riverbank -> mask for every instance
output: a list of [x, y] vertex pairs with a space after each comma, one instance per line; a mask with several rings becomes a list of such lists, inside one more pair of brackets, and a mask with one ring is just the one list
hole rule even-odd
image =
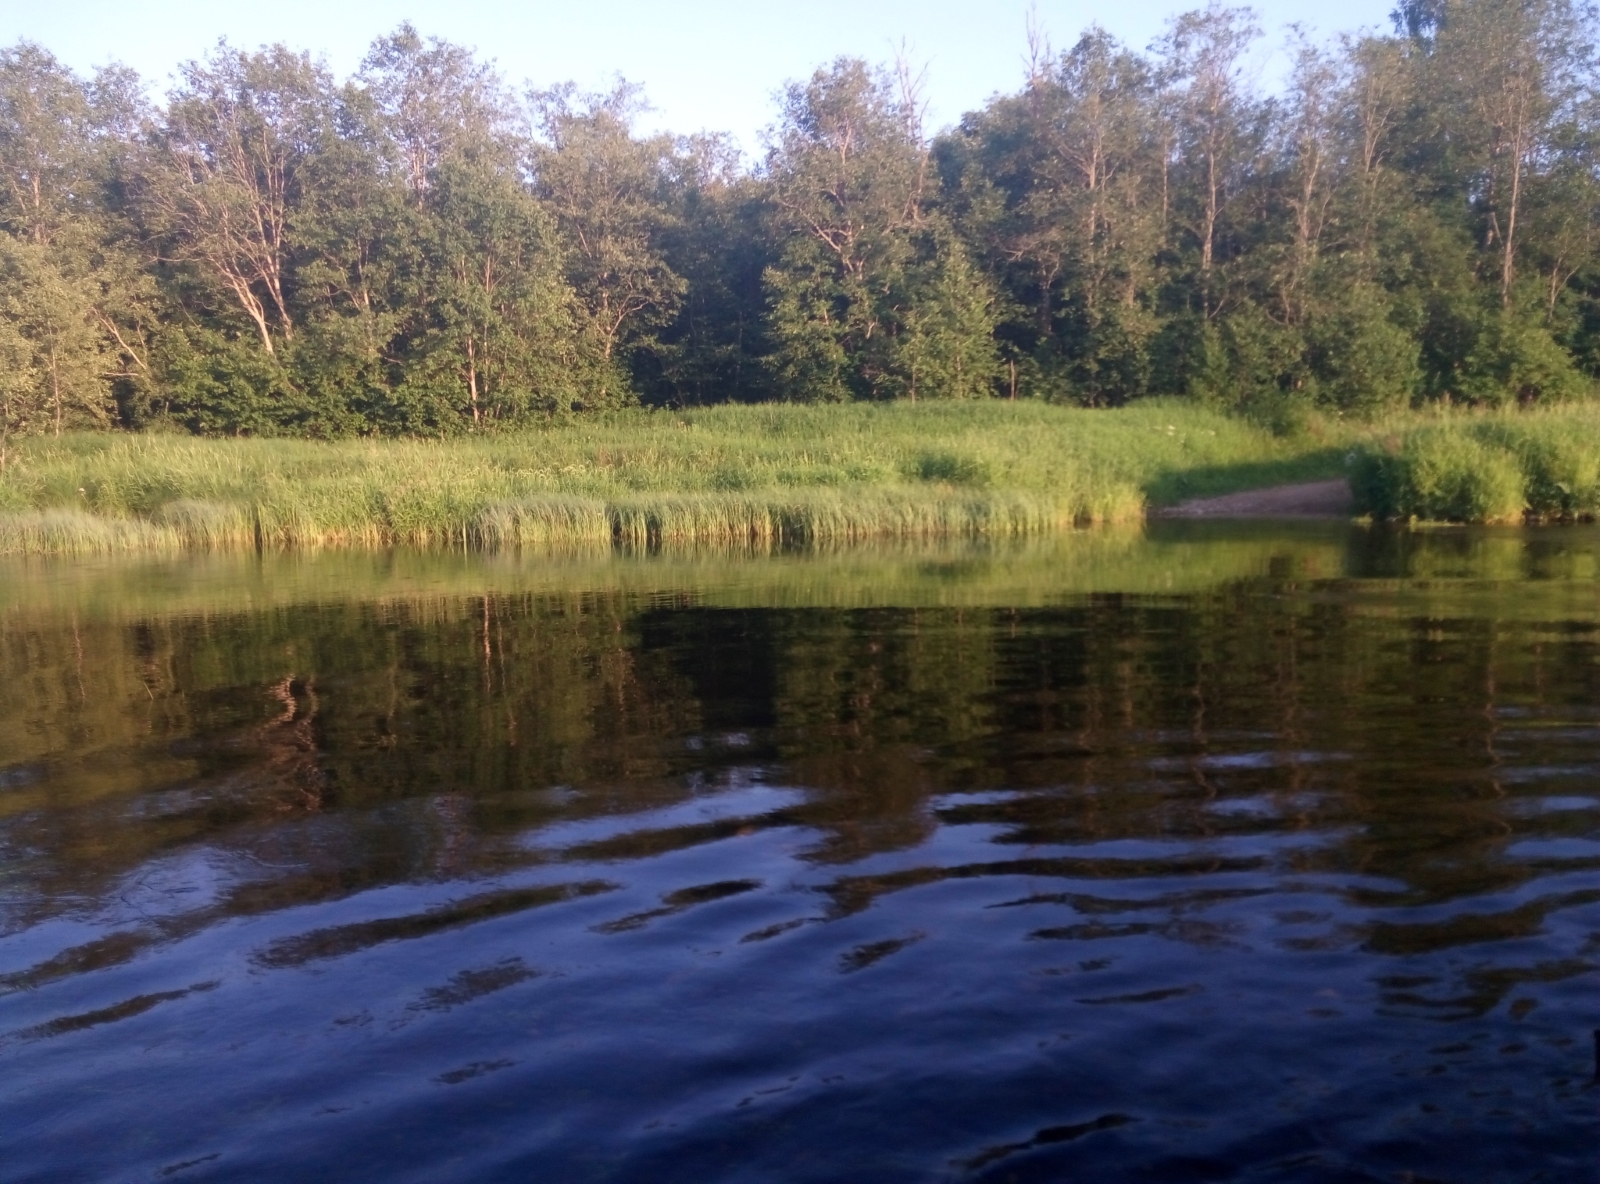
[[1358, 514], [1493, 522], [1531, 514], [1579, 518], [1600, 511], [1600, 408], [1582, 407], [1499, 416], [1421, 415], [1369, 425], [1319, 422], [1292, 439], [1190, 403], [1153, 399], [1111, 412], [1005, 403], [721, 407], [689, 412], [638, 412], [564, 422], [517, 434], [435, 440], [316, 441], [103, 434], [27, 440], [0, 476], [0, 554], [42, 554], [397, 546], [475, 548], [717, 545], [761, 548], [882, 538], [1034, 535], [1089, 524], [1139, 521], [1153, 508], [1273, 486], [1350, 478]]
[[1189, 499], [1176, 505], [1157, 508], [1154, 514], [1163, 518], [1350, 518], [1354, 509], [1353, 491], [1346, 477], [1327, 480], [1280, 485], [1206, 498]]
[[326, 442], [101, 434], [29, 441], [0, 480], [0, 553], [87, 553], [158, 550], [403, 545], [483, 548], [701, 543], [769, 546], [875, 538], [1037, 534], [1083, 524], [1138, 521], [1150, 503], [1264, 483], [1324, 476], [1339, 463], [1336, 451], [1287, 442], [1256, 426], [1187, 404], [1153, 401], [1110, 413], [1028, 404], [980, 404], [721, 407], [688, 413], [640, 412], [566, 422], [524, 433], [446, 440], [361, 440]]

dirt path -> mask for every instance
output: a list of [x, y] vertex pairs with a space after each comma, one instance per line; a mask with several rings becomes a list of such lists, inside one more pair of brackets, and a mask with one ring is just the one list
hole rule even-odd
[[1347, 480], [1341, 479], [1276, 486], [1209, 498], [1193, 499], [1154, 511], [1154, 516], [1174, 518], [1263, 517], [1349, 517], [1354, 509], [1353, 495]]

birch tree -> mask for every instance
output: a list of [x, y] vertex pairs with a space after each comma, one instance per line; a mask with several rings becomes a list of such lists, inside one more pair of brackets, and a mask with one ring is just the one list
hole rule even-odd
[[1571, 122], [1588, 93], [1593, 50], [1579, 12], [1568, 0], [1456, 0], [1447, 7], [1437, 35], [1433, 63], [1447, 125], [1467, 147], [1476, 172], [1473, 195], [1482, 219], [1482, 246], [1495, 255], [1500, 304], [1505, 308], [1512, 306], [1525, 209], [1545, 167], [1556, 158], [1555, 134], [1561, 125]]
[[304, 167], [330, 129], [332, 83], [325, 70], [309, 58], [278, 45], [250, 54], [221, 43], [208, 60], [185, 65], [180, 85], [169, 98], [157, 167], [148, 180], [145, 192], [150, 222], [166, 241], [169, 259], [192, 266], [228, 298], [254, 331], [265, 354], [276, 355], [281, 344], [294, 340], [295, 320], [291, 299], [291, 224]]
[[1250, 9], [1228, 8], [1215, 3], [1206, 9], [1183, 14], [1174, 21], [1161, 46], [1165, 73], [1173, 92], [1178, 134], [1176, 146], [1184, 200], [1180, 215], [1193, 239], [1198, 257], [1198, 299], [1201, 311], [1209, 319], [1223, 310], [1214, 274], [1219, 261], [1219, 241], [1227, 216], [1254, 160], [1260, 113], [1244, 81], [1245, 55], [1260, 34]]

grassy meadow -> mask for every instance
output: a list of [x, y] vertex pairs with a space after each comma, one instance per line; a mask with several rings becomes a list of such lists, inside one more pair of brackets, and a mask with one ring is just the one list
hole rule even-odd
[[1549, 517], [1591, 517], [1600, 507], [1600, 410], [1588, 405], [1533, 413], [1412, 415], [1367, 425], [1318, 420], [1290, 438], [1191, 403], [1153, 399], [1110, 412], [1003, 402], [821, 406], [728, 406], [685, 412], [638, 411], [557, 423], [521, 433], [436, 440], [346, 440], [215, 439], [111, 433], [34, 438], [16, 450], [0, 478], [0, 554], [82, 554], [156, 551], [409, 546], [494, 550], [709, 545], [754, 549], [892, 538], [1029, 536], [1087, 524], [1139, 521], [1151, 506], [1279, 483], [1350, 474], [1363, 510], [1381, 517], [1506, 521], [1528, 512]]
[[1081, 524], [1139, 520], [1151, 502], [1319, 473], [1339, 464], [1334, 454], [1282, 441], [1245, 422], [1181, 403], [1150, 402], [1112, 413], [1005, 403], [722, 407], [690, 412], [638, 412], [566, 422], [523, 433], [435, 440], [310, 441], [101, 434], [30, 440], [0, 478], [0, 553], [85, 553], [144, 550], [414, 545], [499, 549], [525, 546], [778, 545], [902, 537], [1031, 535]]

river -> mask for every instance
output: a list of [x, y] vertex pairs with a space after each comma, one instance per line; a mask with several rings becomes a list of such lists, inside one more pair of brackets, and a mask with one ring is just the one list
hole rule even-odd
[[358, 554], [8, 563], [0, 567], [0, 1177], [7, 1181], [1133, 1181], [1576, 1181], [1594, 1172], [1600, 940], [1600, 528], [1390, 532], [1334, 523], [1168, 523], [1025, 544], [871, 548], [779, 556]]

